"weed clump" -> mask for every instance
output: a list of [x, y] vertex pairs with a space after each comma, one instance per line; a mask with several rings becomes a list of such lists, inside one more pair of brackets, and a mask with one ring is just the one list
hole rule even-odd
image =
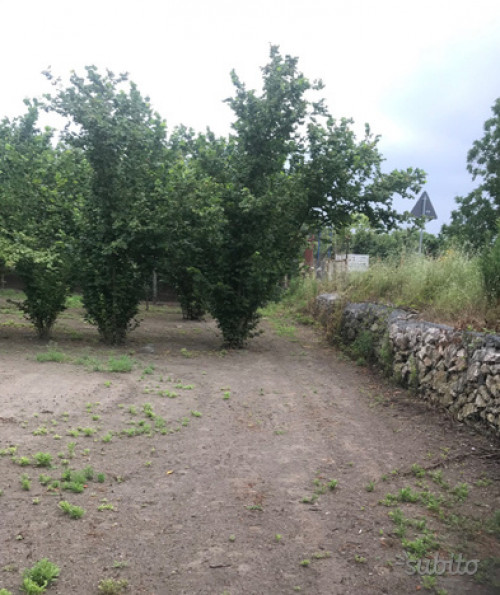
[[24, 591], [30, 595], [39, 593], [43, 593], [50, 583], [57, 579], [60, 573], [60, 568], [56, 565], [45, 558], [38, 561], [31, 569], [26, 569], [23, 573], [23, 582], [20, 589]]

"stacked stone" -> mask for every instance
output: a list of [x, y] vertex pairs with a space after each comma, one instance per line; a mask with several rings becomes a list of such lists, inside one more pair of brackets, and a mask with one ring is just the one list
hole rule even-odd
[[[383, 342], [388, 340], [392, 352], [391, 365], [393, 375], [397, 382], [412, 389], [423, 398], [448, 409], [458, 420], [470, 422], [480, 426], [487, 426], [500, 436], [500, 336], [458, 331], [452, 327], [415, 320], [415, 315], [404, 311], [374, 304], [346, 304], [342, 316], [340, 334], [346, 344], [353, 343], [362, 331], [372, 332], [375, 359], [380, 356]], [[336, 300], [336, 295], [318, 296], [318, 309], [331, 311]], [[387, 370], [387, 360], [378, 362]]]

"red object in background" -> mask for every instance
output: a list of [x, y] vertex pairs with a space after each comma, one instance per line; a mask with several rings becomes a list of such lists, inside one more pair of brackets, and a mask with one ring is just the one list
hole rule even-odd
[[314, 258], [313, 249], [311, 248], [307, 248], [304, 253], [304, 260], [307, 266], [312, 267], [314, 263]]
[[313, 243], [315, 242], [315, 238], [316, 237], [312, 236], [307, 240], [309, 245], [306, 249], [304, 253], [304, 260], [306, 265], [310, 267], [314, 267], [314, 260]]

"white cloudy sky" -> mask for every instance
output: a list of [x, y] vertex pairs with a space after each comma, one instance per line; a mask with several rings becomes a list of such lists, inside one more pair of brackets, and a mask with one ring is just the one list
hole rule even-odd
[[382, 135], [381, 149], [387, 160], [387, 168], [414, 166], [423, 168], [429, 174], [426, 189], [440, 218], [427, 226], [434, 233], [447, 221], [456, 195], [467, 193], [474, 186], [466, 169], [466, 154], [473, 141], [482, 136], [482, 124], [489, 117], [494, 100], [500, 96], [500, 2], [496, 0], [455, 1], [365, 0], [162, 0], [89, 0], [82, 2], [64, 0], [0, 0], [0, 58], [1, 72], [0, 117], [19, 115], [23, 110], [22, 100], [51, 90], [40, 72], [51, 64], [53, 73], [65, 77], [71, 69], [80, 70], [89, 63], [118, 72], [128, 71], [143, 93], [148, 94], [170, 128], [181, 122], [201, 131], [208, 125], [219, 134], [228, 133], [232, 114], [222, 100], [232, 94], [229, 72], [233, 67], [249, 87], [260, 87], [260, 66], [266, 64], [270, 43], [281, 45], [281, 51], [299, 57], [301, 70], [311, 79], [322, 78], [327, 87], [323, 92], [334, 117], [352, 116], [359, 125], [369, 121], [375, 133]]

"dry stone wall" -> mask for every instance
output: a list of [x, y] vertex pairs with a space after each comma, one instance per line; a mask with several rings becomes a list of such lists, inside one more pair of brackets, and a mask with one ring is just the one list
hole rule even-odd
[[357, 353], [379, 365], [400, 384], [410, 388], [423, 398], [446, 408], [459, 420], [492, 430], [500, 437], [500, 336], [488, 334], [460, 331], [451, 327], [418, 320], [415, 315], [402, 310], [369, 303], [342, 303], [336, 294], [324, 294], [317, 297], [317, 314], [325, 323], [330, 317], [339, 318], [338, 335], [342, 341]]

